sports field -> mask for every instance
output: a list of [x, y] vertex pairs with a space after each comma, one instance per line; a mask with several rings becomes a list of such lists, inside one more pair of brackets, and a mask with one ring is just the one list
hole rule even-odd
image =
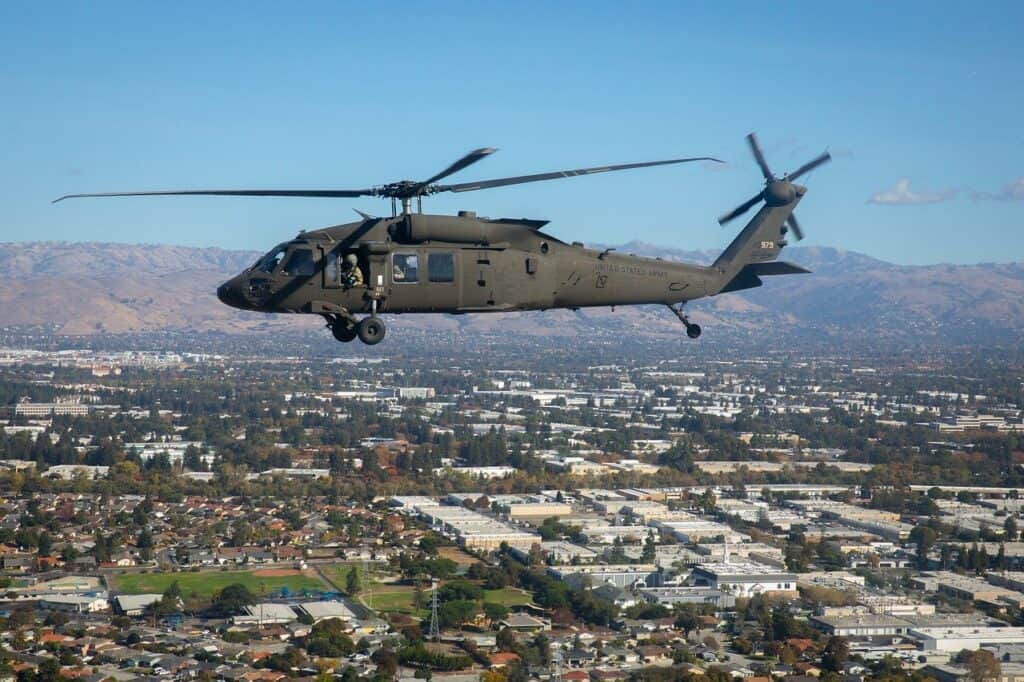
[[504, 606], [509, 607], [528, 604], [532, 603], [532, 595], [519, 589], [510, 587], [494, 590], [485, 590], [482, 601], [500, 604]]
[[138, 573], [108, 576], [108, 583], [112, 592], [125, 594], [162, 593], [172, 582], [177, 581], [182, 592], [186, 598], [208, 599], [228, 585], [238, 583], [244, 585], [256, 595], [267, 594], [286, 587], [291, 593], [300, 593], [304, 591], [325, 591], [331, 589], [313, 574], [294, 570], [271, 569], [262, 571], [218, 571], [159, 573]]

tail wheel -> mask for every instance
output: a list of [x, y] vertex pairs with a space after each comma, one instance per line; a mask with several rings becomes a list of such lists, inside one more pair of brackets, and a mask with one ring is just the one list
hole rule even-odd
[[699, 325], [694, 323], [687, 324], [686, 330], [687, 336], [692, 339], [698, 338], [701, 334], [702, 330]]
[[379, 318], [373, 317], [368, 317], [361, 320], [358, 324], [356, 329], [358, 336], [362, 342], [368, 345], [374, 345], [382, 341], [386, 333], [386, 328], [383, 322]]

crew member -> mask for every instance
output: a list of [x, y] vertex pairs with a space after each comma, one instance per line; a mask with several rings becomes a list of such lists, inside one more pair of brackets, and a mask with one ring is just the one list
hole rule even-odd
[[348, 288], [362, 286], [364, 283], [363, 271], [359, 268], [357, 254], [351, 253], [344, 256], [341, 275], [343, 284]]

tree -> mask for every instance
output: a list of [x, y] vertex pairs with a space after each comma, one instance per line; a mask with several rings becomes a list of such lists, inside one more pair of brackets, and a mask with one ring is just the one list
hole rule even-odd
[[509, 609], [502, 604], [491, 602], [485, 602], [483, 605], [484, 612], [488, 619], [493, 622], [499, 621], [505, 619], [509, 613]]
[[242, 547], [248, 545], [252, 542], [253, 530], [252, 525], [244, 521], [240, 521], [233, 526], [233, 533], [231, 537], [231, 545], [234, 547]]
[[362, 588], [360, 575], [357, 567], [353, 566], [350, 570], [346, 578], [346, 592], [348, 596], [353, 597], [357, 595], [361, 590]]
[[828, 641], [822, 654], [821, 662], [824, 670], [839, 673], [843, 672], [843, 667], [845, 663], [849, 658], [849, 645], [845, 638], [833, 636]]
[[477, 602], [468, 600], [456, 600], [446, 602], [439, 607], [438, 614], [441, 627], [457, 627], [470, 620], [477, 611]]
[[1004, 531], [1007, 539], [1011, 541], [1015, 541], [1019, 533], [1017, 524], [1013, 516], [1007, 516], [1007, 517], [1004, 523]]
[[686, 604], [681, 607], [675, 621], [675, 626], [683, 631], [686, 638], [691, 632], [700, 628], [700, 621], [699, 614], [694, 606], [690, 604]]
[[388, 679], [394, 676], [399, 664], [398, 658], [393, 650], [383, 647], [373, 652], [370, 660], [376, 664], [378, 673], [383, 675]]
[[517, 642], [515, 634], [511, 629], [512, 628], [505, 627], [496, 635], [496, 645], [500, 651], [513, 651]]
[[355, 651], [355, 645], [344, 631], [343, 623], [338, 618], [329, 618], [314, 625], [306, 641], [306, 649], [309, 655], [336, 658], [348, 655]]
[[51, 555], [52, 551], [52, 539], [49, 533], [44, 531], [38, 535], [38, 555], [42, 557], [47, 557]]
[[971, 682], [990, 682], [1001, 679], [1001, 665], [992, 652], [980, 649], [975, 651], [963, 651], [957, 656], [957, 660], [965, 665], [968, 671], [967, 676]]
[[215, 595], [212, 605], [215, 611], [225, 615], [232, 615], [240, 613], [246, 606], [252, 605], [256, 601], [256, 597], [252, 593], [245, 585], [238, 583], [234, 583], [225, 587]]
[[641, 556], [641, 562], [649, 564], [655, 562], [656, 556], [656, 543], [653, 530], [651, 530], [645, 540]]
[[928, 569], [929, 554], [936, 540], [937, 535], [934, 530], [926, 526], [914, 526], [908, 539], [916, 545], [916, 551], [917, 567], [922, 570]]
[[152, 551], [154, 544], [152, 533], [149, 529], [143, 528], [139, 533], [136, 540], [136, 545], [139, 550], [140, 556], [143, 560], [148, 561], [152, 558]]

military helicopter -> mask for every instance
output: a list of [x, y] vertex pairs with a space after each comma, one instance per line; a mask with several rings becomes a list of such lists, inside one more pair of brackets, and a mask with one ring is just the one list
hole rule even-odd
[[798, 240], [804, 236], [793, 212], [807, 190], [793, 181], [831, 159], [827, 151], [782, 178], [770, 171], [754, 133], [746, 138], [766, 183], [758, 193], [718, 219], [722, 226], [763, 202], [762, 207], [711, 266], [699, 266], [587, 248], [580, 242], [566, 243], [541, 230], [548, 221], [517, 218], [486, 219], [466, 210], [455, 216], [422, 214], [422, 198], [444, 192], [458, 193], [598, 173], [701, 161], [722, 162], [712, 157], [693, 157], [577, 169], [457, 184], [437, 183], [494, 153], [493, 147], [474, 150], [432, 177], [420, 182], [406, 180], [365, 189], [287, 190], [260, 189], [156, 191], [66, 195], [56, 199], [119, 196], [192, 195], [350, 198], [369, 196], [391, 199], [392, 217], [375, 217], [358, 211], [361, 221], [302, 232], [293, 239], [275, 246], [250, 267], [219, 286], [216, 294], [223, 303], [240, 309], [270, 313], [301, 313], [322, 315], [337, 341], [349, 342], [358, 337], [364, 344], [378, 344], [387, 333], [381, 313], [485, 313], [662, 303], [677, 316], [691, 339], [701, 336], [701, 328], [684, 314], [683, 305], [690, 300], [761, 286], [763, 276], [808, 273], [803, 267], [777, 260], [790, 229]]

